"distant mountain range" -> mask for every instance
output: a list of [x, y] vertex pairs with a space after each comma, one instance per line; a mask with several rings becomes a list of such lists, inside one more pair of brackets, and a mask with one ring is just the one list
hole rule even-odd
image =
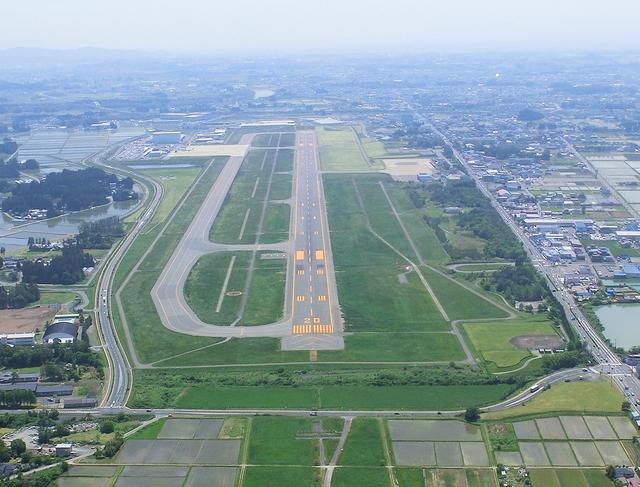
[[13, 65], [57, 65], [71, 63], [78, 64], [83, 63], [118, 61], [150, 59], [171, 57], [171, 55], [163, 51], [155, 51], [151, 52], [128, 50], [107, 49], [90, 47], [75, 49], [18, 48], [0, 49], [0, 64], [10, 63]]

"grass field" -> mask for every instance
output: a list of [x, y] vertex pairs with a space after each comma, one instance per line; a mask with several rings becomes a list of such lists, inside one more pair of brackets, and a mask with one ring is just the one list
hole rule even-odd
[[456, 267], [456, 272], [472, 272], [493, 271], [502, 269], [506, 265], [510, 265], [509, 263], [489, 262], [487, 263], [477, 263], [463, 264]]
[[445, 309], [449, 317], [453, 320], [505, 318], [508, 316], [507, 312], [499, 308], [490, 301], [482, 298], [465, 288], [452, 278], [448, 278], [424, 266], [421, 270]]
[[184, 294], [186, 301], [199, 318], [207, 323], [218, 324], [230, 324], [238, 317], [241, 295], [225, 296], [218, 313], [216, 310], [219, 296], [232, 260], [233, 264], [225, 292], [243, 292], [250, 258], [250, 252], [220, 252], [204, 255], [198, 260], [188, 275], [184, 288]]
[[292, 194], [292, 176], [289, 174], [274, 174], [272, 181], [270, 197], [271, 200], [284, 200], [290, 198]]
[[517, 364], [531, 355], [527, 349], [519, 349], [509, 341], [516, 337], [526, 335], [558, 335], [544, 315], [529, 315], [521, 314], [518, 319], [504, 321], [484, 323], [466, 323], [462, 326], [474, 347], [486, 361], [494, 363], [499, 368], [509, 367]]
[[251, 408], [352, 409], [374, 410], [381, 409], [401, 410], [405, 409], [446, 410], [458, 410], [474, 405], [496, 402], [505, 397], [512, 390], [508, 385], [456, 386], [364, 386], [352, 385], [302, 386], [295, 387], [283, 386], [217, 386], [213, 388], [205, 381], [198, 383], [186, 383], [184, 377], [193, 377], [196, 372], [187, 370], [159, 379], [154, 370], [135, 370], [136, 381], [130, 405], [150, 407], [172, 406], [186, 408]]
[[373, 139], [362, 139], [362, 144], [368, 156], [373, 159], [377, 159], [386, 157], [390, 156], [383, 142]]
[[417, 362], [440, 361], [446, 362], [451, 361], [463, 360], [465, 356], [459, 341], [454, 335], [447, 333], [406, 333], [402, 332], [386, 333], [357, 333], [345, 337], [345, 351], [318, 351], [318, 361], [362, 361]]
[[333, 128], [329, 129], [321, 127], [317, 127], [316, 131], [318, 139], [321, 166], [323, 170], [330, 171], [365, 171], [379, 169], [383, 169], [384, 165], [378, 162], [370, 165], [361, 152], [356, 140], [356, 134], [349, 128]]
[[[287, 239], [289, 224], [289, 206], [280, 204], [276, 205], [268, 204], [269, 199], [283, 199], [289, 197], [291, 189], [291, 177], [287, 175], [277, 175], [274, 185], [269, 188], [269, 179], [276, 163], [277, 151], [257, 149], [249, 152], [244, 161], [231, 187], [219, 214], [211, 228], [210, 233], [211, 240], [221, 243], [233, 244], [238, 243], [249, 244], [257, 242], [259, 238], [262, 243], [271, 243]], [[263, 228], [263, 236], [257, 236], [260, 219], [265, 203], [268, 205]]]
[[276, 173], [281, 172], [289, 172], [293, 170], [294, 152], [292, 149], [282, 149], [277, 152], [276, 156], [275, 169]]
[[151, 439], [156, 439], [160, 431], [166, 422], [166, 418], [161, 418], [157, 420], [141, 429], [130, 436], [129, 439], [142, 439], [146, 440]]
[[498, 412], [485, 413], [481, 416], [486, 420], [501, 419], [520, 416], [548, 413], [552, 412], [559, 413], [564, 412], [589, 413], [619, 413], [621, 409], [622, 397], [617, 389], [607, 380], [590, 382], [575, 382], [554, 384], [550, 389], [539, 394], [522, 406]]
[[[365, 217], [358, 202], [352, 178], [326, 174], [324, 178], [332, 245], [339, 295], [347, 329], [357, 331], [427, 331], [448, 331], [449, 326], [414, 273], [406, 275], [406, 283], [401, 283], [399, 275], [405, 273], [407, 263], [367, 230]], [[387, 234], [398, 231], [397, 224], [388, 210], [384, 210], [386, 203], [379, 201], [378, 196], [382, 194], [378, 187], [375, 203], [383, 204], [381, 208], [372, 207], [368, 214], [375, 215], [377, 226]], [[402, 243], [403, 235], [389, 235], [393, 240]], [[377, 178], [368, 186], [371, 194], [375, 189]], [[403, 248], [408, 246], [405, 239]]]
[[260, 243], [273, 243], [282, 242], [288, 240], [289, 234], [290, 208], [289, 204], [268, 203], [262, 230], [262, 233], [259, 238]]
[[294, 465], [311, 466], [318, 463], [316, 447], [318, 440], [314, 439], [301, 439], [301, 436], [312, 432], [313, 425], [310, 418], [272, 417], [255, 417], [252, 422], [248, 454], [248, 463], [254, 465]]
[[[174, 363], [186, 367], [181, 369], [135, 369], [133, 393], [129, 405], [139, 407], [232, 408], [296, 408], [390, 410], [414, 409], [437, 410], [458, 410], [470, 406], [498, 402], [514, 389], [507, 384], [446, 386], [414, 385], [370, 385], [362, 380], [372, 374], [398, 373], [402, 366], [389, 366], [388, 370], [379, 366], [318, 364], [243, 368], [239, 367], [207, 368], [187, 368], [186, 356], [174, 359]], [[274, 351], [271, 356], [260, 356], [244, 345], [247, 341], [260, 351], [263, 340], [277, 344], [277, 339], [238, 339], [202, 351], [209, 355], [209, 362], [228, 364], [237, 363], [244, 360], [256, 363], [277, 362], [279, 357], [291, 360], [296, 357], [303, 363], [309, 359], [309, 352], [286, 352]], [[334, 375], [340, 380], [337, 384], [326, 383]], [[233, 350], [222, 347], [235, 343]], [[298, 376], [305, 380], [294, 380]]]
[[530, 469], [529, 472], [532, 487], [612, 487], [614, 484], [605, 475], [603, 470], [599, 469], [595, 470], [587, 469]]
[[320, 469], [309, 467], [252, 467], [247, 468], [242, 487], [298, 487], [302, 486], [309, 487], [320, 487], [322, 484], [322, 473]]
[[[204, 174], [153, 248], [152, 243], [160, 230], [160, 226], [154, 226], [146, 233], [141, 234], [134, 242], [119, 265], [114, 281], [114, 288], [118, 289], [136, 264], [142, 260], [139, 270], [132, 274], [129, 281], [122, 291], [122, 302], [137, 353], [142, 362], [149, 362], [167, 357], [177, 353], [218, 342], [218, 338], [193, 337], [169, 331], [161, 323], [150, 295], [151, 290], [172, 252], [199, 208], [224, 164], [225, 157], [217, 160]], [[126, 342], [118, 312], [113, 312], [113, 318], [122, 341]], [[143, 261], [142, 256], [151, 247], [151, 251]], [[150, 333], [155, 340], [149, 340]]]
[[150, 223], [149, 227], [154, 224], [164, 221], [188, 188], [203, 169], [200, 167], [186, 167], [184, 168], [158, 168], [141, 170], [141, 173], [159, 181], [162, 185], [164, 189], [163, 197]]
[[384, 468], [347, 468], [339, 467], [334, 472], [332, 479], [332, 487], [360, 487], [364, 486], [371, 487], [391, 487], [388, 471]]
[[[185, 283], [184, 294], [189, 305], [200, 319], [207, 323], [229, 325], [239, 317], [242, 294], [225, 295], [218, 312], [216, 310], [227, 273], [233, 260], [225, 293], [244, 293], [251, 256], [250, 252], [220, 252], [205, 255], [200, 258], [192, 269]], [[282, 259], [263, 260], [257, 255], [246, 308], [240, 323], [250, 325], [266, 324], [277, 321], [282, 315], [284, 303], [284, 290], [286, 279], [286, 261]]]
[[73, 301], [77, 296], [77, 294], [72, 292], [44, 292], [43, 293], [41, 289], [40, 299], [31, 305], [40, 305], [42, 306], [54, 304], [64, 304]]
[[338, 463], [345, 466], [383, 466], [386, 464], [383, 443], [383, 424], [381, 419], [373, 418], [355, 418], [352, 423], [350, 431], [343, 451], [339, 458]]
[[[346, 347], [345, 351], [318, 351], [318, 362], [347, 362], [361, 361], [409, 363], [414, 362], [422, 362], [462, 360], [464, 356], [460, 344], [454, 336], [448, 333], [371, 333], [365, 332], [345, 337]], [[309, 354], [305, 352], [281, 352], [279, 340], [266, 338], [244, 338], [242, 339], [233, 339], [225, 343], [160, 363], [164, 366], [185, 366], [218, 364], [288, 362], [309, 362]], [[389, 339], [393, 340], [393, 347], [389, 346]]]

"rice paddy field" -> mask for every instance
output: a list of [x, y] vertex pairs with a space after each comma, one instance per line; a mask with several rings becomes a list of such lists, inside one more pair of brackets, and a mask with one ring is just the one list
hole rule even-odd
[[[18, 158], [22, 160], [34, 158], [40, 163], [40, 169], [36, 171], [26, 171], [25, 174], [34, 177], [39, 177], [66, 169], [79, 169], [83, 167], [80, 163], [90, 156], [124, 140], [144, 134], [144, 129], [136, 127], [124, 127], [114, 131], [52, 130], [34, 130], [29, 134], [25, 134], [14, 137], [19, 146], [18, 151]], [[128, 213], [138, 204], [134, 201], [112, 203], [99, 207], [85, 210], [48, 220], [28, 222], [14, 220], [4, 214], [0, 219], [0, 245], [6, 248], [9, 254], [15, 254], [26, 246], [28, 237], [43, 238], [54, 241], [58, 241], [77, 233], [80, 223]]]
[[113, 130], [88, 131], [80, 130], [34, 130], [30, 134], [17, 136], [15, 140], [19, 145], [18, 158], [23, 159], [36, 158], [40, 165], [40, 174], [47, 174], [54, 171], [72, 168], [91, 155], [117, 143], [145, 134], [145, 129], [141, 127], [123, 127]]
[[[337, 457], [331, 483], [334, 487], [391, 486], [406, 487], [497, 487], [496, 464], [530, 467], [532, 486], [543, 487], [548, 485], [598, 487], [611, 486], [604, 474], [605, 465], [629, 463], [631, 422], [622, 416], [600, 417], [615, 431], [620, 432], [616, 440], [581, 439], [593, 417], [569, 416], [536, 419], [513, 423], [519, 442], [518, 451], [494, 451], [487, 439], [485, 422], [477, 425], [450, 419], [423, 420], [372, 418], [255, 416], [219, 418], [163, 418], [133, 435], [110, 462], [97, 464], [89, 462], [73, 466], [58, 482], [58, 486], [132, 486], [255, 487], [259, 486], [320, 487], [332, 458]], [[535, 430], [539, 438], [551, 426], [559, 427], [565, 436], [564, 440], [525, 440], [521, 435], [532, 437]], [[343, 431], [348, 431], [343, 449], [336, 453], [337, 442]]]

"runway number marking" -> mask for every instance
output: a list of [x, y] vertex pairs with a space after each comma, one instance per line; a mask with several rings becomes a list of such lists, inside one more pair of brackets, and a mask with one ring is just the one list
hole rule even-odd
[[296, 296], [296, 301], [299, 302], [304, 302], [305, 300], [305, 296], [303, 295], [300, 295]]
[[324, 268], [318, 268], [316, 269], [317, 275], [324, 275]]
[[304, 275], [305, 271], [304, 273], [304, 269], [298, 269], [297, 271], [297, 275]]
[[319, 295], [317, 298], [317, 299], [319, 302], [323, 302], [327, 301], [327, 296], [325, 295]]

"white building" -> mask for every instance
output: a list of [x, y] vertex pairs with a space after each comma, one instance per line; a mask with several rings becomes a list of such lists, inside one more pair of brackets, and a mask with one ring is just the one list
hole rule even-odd
[[182, 140], [183, 136], [181, 132], [173, 131], [160, 131], [152, 133], [152, 142], [155, 144], [179, 144]]
[[0, 344], [6, 345], [17, 346], [31, 346], [35, 345], [35, 333], [14, 333], [12, 334], [4, 334], [0, 335]]

